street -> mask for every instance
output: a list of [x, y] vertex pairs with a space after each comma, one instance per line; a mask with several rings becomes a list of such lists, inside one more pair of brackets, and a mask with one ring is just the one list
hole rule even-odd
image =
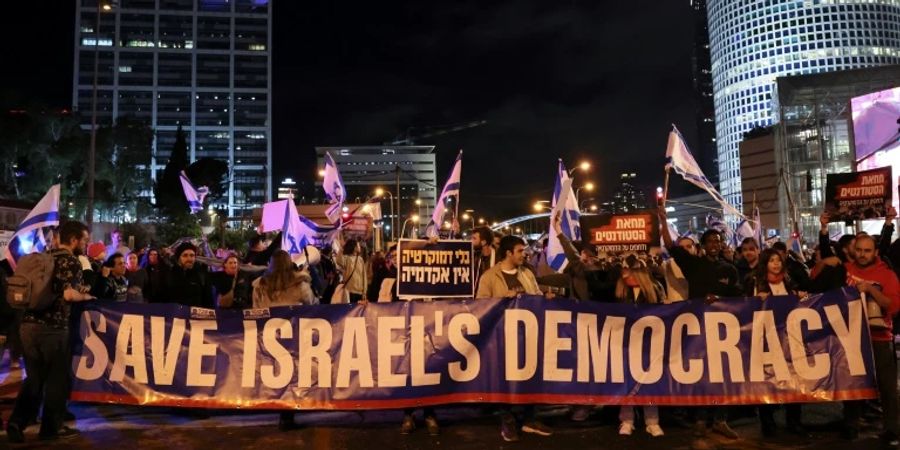
[[[403, 414], [399, 411], [328, 412], [316, 411], [296, 414], [297, 430], [282, 432], [277, 429], [277, 412], [261, 413], [255, 411], [185, 410], [166, 408], [72, 403], [70, 408], [77, 418], [73, 425], [83, 432], [81, 436], [48, 444], [38, 440], [38, 424], [26, 429], [26, 444], [9, 445], [4, 436], [0, 436], [0, 448], [49, 448], [84, 449], [107, 448], [116, 444], [126, 444], [140, 449], [233, 448], [270, 450], [292, 446], [322, 450], [345, 449], [414, 449], [437, 448], [469, 450], [484, 449], [532, 449], [545, 448], [578, 449], [606, 448], [624, 450], [664, 447], [672, 450], [691, 449], [692, 430], [674, 423], [671, 416], [663, 413], [662, 425], [667, 435], [655, 439], [646, 434], [640, 423], [632, 437], [617, 436], [616, 408], [596, 408], [587, 422], [576, 423], [569, 420], [567, 407], [546, 406], [539, 409], [539, 415], [555, 432], [550, 438], [522, 433], [520, 442], [504, 443], [499, 434], [498, 418], [486, 408], [470, 405], [438, 408], [437, 413], [442, 426], [441, 434], [435, 437], [429, 436], [418, 412], [418, 427], [411, 435], [401, 435], [398, 428]], [[866, 450], [878, 448], [877, 425], [863, 426], [859, 440], [848, 442], [839, 437], [840, 406], [836, 404], [805, 405], [802, 417], [813, 437], [807, 440], [782, 433], [772, 439], [762, 439], [755, 417], [732, 419], [731, 424], [742, 438], [734, 441], [710, 433], [707, 442], [717, 449], [829, 449]], [[9, 416], [21, 378], [21, 370], [8, 370], [8, 360], [4, 358], [0, 365], [0, 415], [6, 420]], [[779, 425], [784, 423], [783, 412], [775, 415]]]

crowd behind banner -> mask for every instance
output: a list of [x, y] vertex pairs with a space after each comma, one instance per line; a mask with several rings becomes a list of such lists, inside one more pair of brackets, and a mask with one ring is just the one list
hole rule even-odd
[[[665, 245], [642, 252], [598, 252], [592, 244], [569, 240], [557, 219], [555, 234], [562, 246], [568, 263], [561, 274], [550, 268], [543, 251], [547, 239], [529, 242], [514, 235], [503, 235], [483, 226], [471, 230], [471, 279], [475, 299], [540, 296], [549, 301], [561, 297], [588, 302], [615, 302], [631, 304], [664, 304], [699, 298], [711, 303], [722, 297], [748, 297], [747, 302], [787, 295], [803, 296], [849, 286], [857, 288], [866, 301], [879, 392], [884, 441], [895, 444], [897, 433], [896, 364], [893, 351], [893, 319], [900, 308], [900, 287], [896, 271], [900, 266], [900, 240], [891, 243], [896, 213], [890, 208], [881, 235], [873, 236], [862, 233], [831, 241], [827, 232], [828, 214], [823, 214], [818, 246], [797, 254], [780, 241], [765, 249], [752, 237], [732, 247], [720, 232], [709, 229], [696, 241], [690, 237], [674, 237], [664, 228], [660, 234]], [[299, 260], [280, 248], [281, 236], [258, 236], [251, 239], [242, 255], [230, 248], [211, 249], [186, 240], [173, 247], [147, 247], [135, 249], [89, 241], [67, 222], [54, 235], [54, 291], [58, 298], [51, 310], [39, 312], [5, 310], [3, 317], [14, 361], [24, 354], [28, 377], [6, 430], [14, 442], [37, 414], [39, 403], [44, 402], [41, 434], [50, 438], [78, 432], [65, 425], [67, 392], [42, 392], [34, 384], [49, 383], [57, 374], [27, 366], [54, 361], [56, 367], [65, 367], [71, 341], [37, 357], [34, 347], [45, 344], [34, 337], [49, 329], [67, 331], [75, 328], [68, 304], [79, 301], [146, 303], [169, 303], [214, 310], [250, 310], [277, 306], [404, 301], [397, 296], [398, 257], [395, 245], [382, 252], [369, 249], [366, 242], [349, 239], [339, 245], [308, 249]], [[549, 436], [553, 431], [536, 417], [534, 406], [514, 407], [497, 404], [502, 439], [517, 440], [520, 431]], [[696, 439], [703, 439], [709, 430], [731, 438], [739, 437], [728, 425], [729, 407], [696, 407], [685, 413], [693, 420]], [[853, 440], [859, 432], [860, 417], [874, 409], [874, 402], [850, 401], [844, 403], [843, 436]], [[663, 435], [659, 414], [685, 414], [678, 409], [664, 410], [651, 405], [642, 407], [645, 431], [655, 437]], [[799, 404], [786, 405], [787, 431], [805, 436]], [[775, 435], [774, 404], [758, 407], [760, 425], [765, 436]], [[621, 407], [619, 434], [631, 435], [637, 422], [634, 407]], [[594, 410], [587, 405], [572, 408], [571, 420], [585, 420]], [[434, 409], [425, 409], [427, 430], [436, 434], [439, 429]], [[409, 433], [414, 429], [413, 410], [406, 409], [400, 432]], [[278, 424], [283, 431], [294, 427], [293, 412], [282, 413]], [[663, 207], [655, 224], [667, 224]]]

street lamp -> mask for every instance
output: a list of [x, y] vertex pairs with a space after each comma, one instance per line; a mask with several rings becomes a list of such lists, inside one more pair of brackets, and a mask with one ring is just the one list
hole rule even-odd
[[320, 178], [324, 178], [325, 174], [325, 170], [324, 169], [320, 169], [319, 171], [318, 169], [318, 175]]
[[[405, 232], [405, 228], [408, 222], [412, 221], [413, 223], [418, 225], [419, 219], [419, 215], [417, 214], [413, 214], [403, 222], [400, 235], [401, 239], [404, 236]], [[416, 225], [416, 229], [417, 229], [417, 225]]]
[[485, 223], [485, 219], [483, 217], [478, 219], [478, 223], [479, 225], [483, 225]]
[[576, 189], [575, 194], [576, 204], [578, 204], [579, 194], [582, 189], [591, 192], [594, 190], [594, 184], [591, 182], [587, 182], [582, 186], [581, 186]]
[[85, 221], [89, 229], [92, 227], [94, 214], [95, 186], [96, 158], [97, 104], [99, 61], [99, 47], [100, 35], [101, 15], [103, 11], [108, 12], [112, 10], [112, 5], [108, 3], [103, 3], [98, 1], [97, 8], [96, 28], [94, 30], [94, 61], [93, 74], [91, 128], [89, 149], [87, 182], [88, 184], [88, 198]]
[[391, 235], [390, 239], [393, 243], [394, 239], [394, 217], [393, 196], [390, 191], [385, 191], [382, 187], [378, 187], [375, 192], [377, 197], [382, 197], [386, 194], [389, 198], [390, 212], [390, 219], [391, 227], [390, 225]]
[[545, 210], [552, 211], [552, 208], [544, 204], [551, 202], [548, 200], [541, 200], [539, 201], [538, 201], [533, 204], [533, 208], [535, 212], [541, 212]]
[[569, 170], [569, 177], [570, 175], [571, 177], [575, 170], [579, 169], [585, 172], [587, 172], [591, 167], [591, 163], [588, 161], [582, 161], [578, 166], [573, 168]]
[[[475, 227], [475, 223], [474, 210], [468, 209], [469, 210], [465, 210], [464, 214], [462, 214], [462, 218], [465, 220], [471, 220], [472, 228], [473, 230]], [[480, 219], [479, 223], [483, 223], [483, 219]]]

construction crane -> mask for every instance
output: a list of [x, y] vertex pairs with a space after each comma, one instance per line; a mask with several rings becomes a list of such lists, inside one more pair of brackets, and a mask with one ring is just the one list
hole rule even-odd
[[[415, 141], [451, 133], [481, 126], [487, 124], [487, 120], [479, 120], [455, 124], [439, 126], [417, 127], [409, 127], [406, 132], [405, 136], [398, 136], [394, 141], [386, 142], [383, 145], [415, 145]], [[420, 133], [413, 133], [413, 131], [419, 129], [424, 130]]]

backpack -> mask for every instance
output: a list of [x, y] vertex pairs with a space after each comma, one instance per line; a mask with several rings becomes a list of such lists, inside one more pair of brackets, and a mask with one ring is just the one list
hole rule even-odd
[[46, 253], [33, 253], [24, 256], [18, 260], [14, 275], [10, 276], [7, 281], [7, 301], [11, 307], [22, 310], [39, 311], [47, 308], [55, 301], [56, 296], [52, 288], [52, 282], [55, 263], [53, 255]]

